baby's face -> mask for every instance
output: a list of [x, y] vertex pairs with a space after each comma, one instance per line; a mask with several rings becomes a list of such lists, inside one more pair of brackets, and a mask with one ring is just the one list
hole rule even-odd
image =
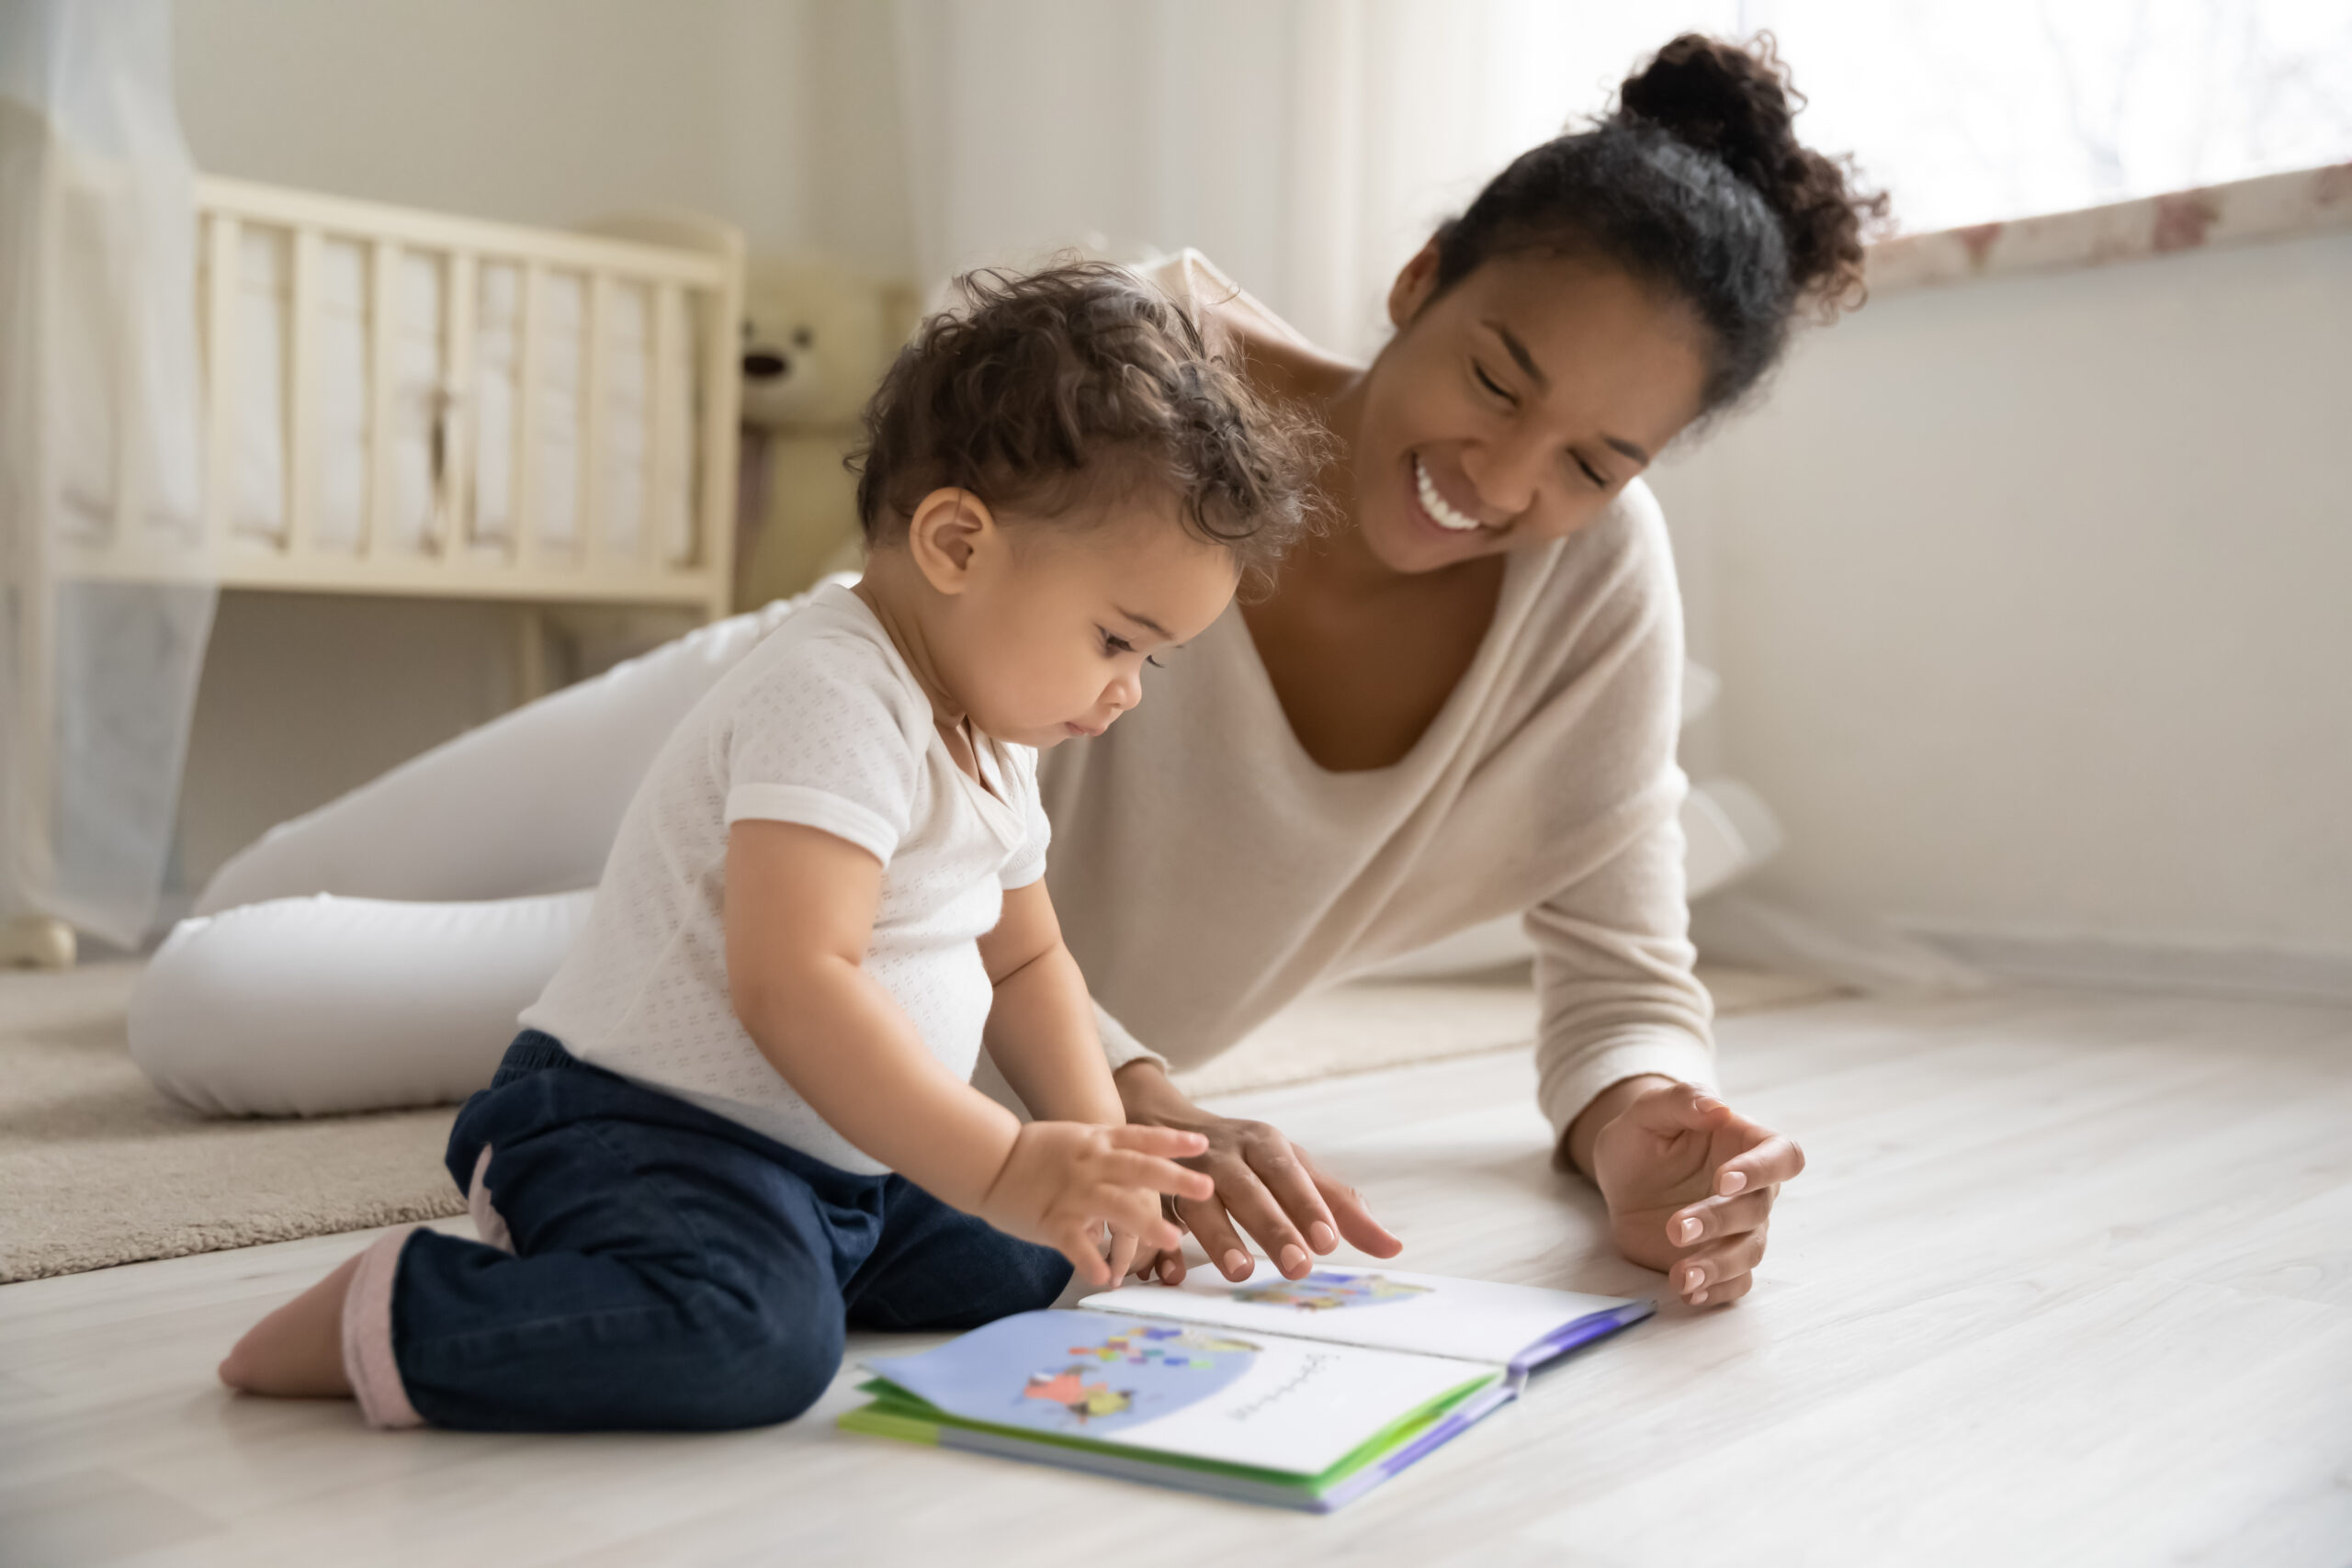
[[988, 567], [975, 574], [953, 628], [956, 692], [978, 728], [1000, 739], [1043, 749], [1074, 738], [1099, 734], [1141, 700], [1145, 667], [1152, 656], [1191, 640], [1224, 612], [1238, 586], [1238, 568], [1227, 550], [1201, 541], [1182, 526], [1170, 502], [1130, 503], [1100, 525], [1059, 526], [1048, 521], [1012, 520], [1004, 533], [1012, 547], [992, 554]]

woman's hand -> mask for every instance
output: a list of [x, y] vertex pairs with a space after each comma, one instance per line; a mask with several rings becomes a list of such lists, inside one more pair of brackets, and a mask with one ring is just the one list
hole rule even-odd
[[[1401, 1252], [1403, 1244], [1374, 1220], [1357, 1190], [1330, 1178], [1300, 1148], [1268, 1123], [1215, 1116], [1192, 1103], [1154, 1062], [1143, 1058], [1124, 1066], [1114, 1077], [1130, 1122], [1204, 1134], [1206, 1153], [1180, 1162], [1207, 1173], [1215, 1181], [1215, 1195], [1205, 1199], [1176, 1198], [1171, 1210], [1229, 1280], [1246, 1280], [1255, 1267], [1241, 1237], [1252, 1237], [1285, 1278], [1299, 1279], [1311, 1269], [1313, 1254], [1329, 1254], [1342, 1238], [1363, 1252], [1384, 1259]], [[1170, 1284], [1181, 1283], [1186, 1271], [1181, 1251], [1170, 1249], [1154, 1257], [1147, 1251], [1136, 1260], [1135, 1272]]]
[[1804, 1157], [1795, 1141], [1738, 1115], [1705, 1089], [1652, 1076], [1614, 1085], [1578, 1118], [1566, 1141], [1571, 1162], [1592, 1178], [1608, 1204], [1615, 1242], [1628, 1259], [1668, 1273], [1672, 1286], [1693, 1306], [1721, 1305], [1747, 1293], [1766, 1246], [1770, 1213], [1780, 1186], [1804, 1170]]

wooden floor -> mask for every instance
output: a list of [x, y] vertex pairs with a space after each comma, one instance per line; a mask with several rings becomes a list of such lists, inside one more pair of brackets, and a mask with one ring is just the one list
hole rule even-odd
[[[2352, 1010], [2270, 1004], [2016, 992], [1942, 1001], [1845, 1001], [1727, 1021], [1723, 1053], [1735, 1101], [1804, 1138], [1812, 1169], [1783, 1201], [1762, 1283], [1732, 1310], [1660, 1316], [1537, 1382], [1528, 1398], [1349, 1511], [1303, 1517], [837, 1432], [830, 1417], [854, 1401], [846, 1375], [815, 1414], [786, 1427], [719, 1438], [533, 1438], [364, 1432], [348, 1405], [232, 1399], [211, 1382], [211, 1365], [243, 1325], [356, 1247], [335, 1236], [0, 1288], [0, 1564], [95, 1563], [1194, 1562], [1244, 1551], [1251, 1561], [1515, 1564], [1975, 1563], [2340, 1565], [2352, 1561]], [[1227, 1102], [1277, 1122], [1365, 1188], [1418, 1269], [1624, 1293], [1657, 1286], [1600, 1242], [1594, 1200], [1548, 1171], [1527, 1059], [1514, 1052], [1265, 1093]]]

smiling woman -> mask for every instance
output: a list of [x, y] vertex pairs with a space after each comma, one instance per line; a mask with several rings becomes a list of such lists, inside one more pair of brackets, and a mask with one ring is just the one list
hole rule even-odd
[[[1296, 997], [1485, 920], [1522, 914], [1537, 951], [1539, 1090], [1560, 1160], [1598, 1183], [1622, 1248], [1704, 1306], [1748, 1291], [1779, 1186], [1804, 1168], [1795, 1144], [1714, 1098], [1708, 998], [1690, 973], [1674, 752], [1683, 660], [1679, 598], [1661, 515], [1639, 476], [1673, 440], [1758, 387], [1808, 306], [1826, 314], [1855, 296], [1861, 226], [1880, 207], [1793, 136], [1792, 92], [1770, 50], [1682, 37], [1627, 82], [1615, 115], [1523, 154], [1402, 269], [1387, 299], [1394, 335], [1368, 367], [1324, 353], [1190, 252], [1149, 274], [1263, 400], [1328, 432], [1318, 479], [1328, 525], [1288, 557], [1272, 588], [1161, 657], [1115, 728], [1055, 747], [1040, 775], [1053, 835], [1050, 895], [1092, 994], [1127, 1120], [1205, 1134], [1216, 1195], [1177, 1208], [1217, 1269], [1245, 1278], [1248, 1237], [1291, 1280], [1343, 1239], [1380, 1258], [1400, 1249], [1355, 1194], [1272, 1127], [1202, 1111], [1166, 1076], [1221, 1053]], [[492, 900], [594, 877], [620, 815], [551, 847], [547, 807], [639, 778], [673, 723], [793, 607], [772, 605], [504, 718], [283, 829], [222, 870], [203, 908], [318, 893]], [[460, 1041], [403, 1024], [401, 1003], [312, 970], [308, 1018], [272, 1015], [273, 922], [319, 940], [345, 914], [309, 899], [182, 928], [153, 965], [131, 1019], [135, 1050], [159, 1080], [211, 1109], [356, 1109], [316, 1091], [319, 1055], [478, 1056], [486, 1083], [514, 1015], [548, 977], [541, 949], [514, 961], [505, 1013]], [[457, 969], [496, 945], [496, 903], [429, 907], [406, 924], [406, 976]], [[390, 919], [377, 905], [351, 931], [355, 976]]]
[[[1062, 843], [1086, 846], [1049, 874], [1097, 998], [1182, 1066], [1211, 1054], [1298, 991], [1488, 917], [1522, 911], [1538, 953], [1540, 1100], [1560, 1134], [1559, 1156], [1600, 1184], [1627, 1256], [1662, 1269], [1694, 1304], [1731, 1301], [1748, 1290], [1779, 1183], [1803, 1168], [1794, 1142], [1743, 1120], [1709, 1092], [1705, 998], [1689, 976], [1672, 749], [1681, 636], [1671, 562], [1640, 473], [1675, 438], [1756, 389], [1808, 305], [1825, 319], [1859, 299], [1864, 223], [1885, 207], [1793, 136], [1792, 95], [1772, 51], [1686, 35], [1625, 84], [1617, 114], [1521, 154], [1406, 264], [1387, 299], [1395, 335], [1367, 367], [1324, 356], [1197, 263], [1182, 273], [1263, 383], [1316, 412], [1336, 439], [1323, 481], [1341, 521], [1292, 554], [1274, 594], [1242, 606], [1246, 635], [1212, 627], [1145, 715], [1052, 770], [1047, 795]], [[1181, 1101], [1153, 1061], [1136, 1055], [1118, 1074], [1131, 1117], [1208, 1133], [1218, 1199], [1179, 1206], [1213, 1260], [1246, 1272], [1245, 1232], [1295, 1278], [1334, 1233], [1379, 1256], [1394, 1244], [1353, 1199], [1272, 1129], [1205, 1117]], [[1252, 800], [1250, 822], [1218, 815], [1238, 797]], [[1137, 1048], [1113, 1027], [1114, 1055]], [[1181, 775], [1182, 790], [1136, 782]]]

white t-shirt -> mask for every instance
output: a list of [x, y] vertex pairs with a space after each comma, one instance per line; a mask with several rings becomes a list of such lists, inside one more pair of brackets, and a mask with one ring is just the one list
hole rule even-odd
[[582, 937], [522, 1023], [558, 1037], [575, 1056], [717, 1112], [844, 1171], [876, 1175], [886, 1170], [826, 1123], [767, 1062], [737, 1019], [729, 998], [723, 920], [723, 871], [729, 824], [748, 818], [811, 825], [873, 852], [885, 865], [880, 900], [865, 966], [909, 1014], [933, 1055], [960, 1080], [973, 1072], [993, 993], [976, 944], [1000, 919], [1003, 893], [1043, 876], [1049, 830], [1039, 802], [1035, 750], [972, 735], [986, 788], [956, 765], [922, 692], [870, 608], [846, 587], [819, 590], [696, 704], [667, 741], [627, 810]]

